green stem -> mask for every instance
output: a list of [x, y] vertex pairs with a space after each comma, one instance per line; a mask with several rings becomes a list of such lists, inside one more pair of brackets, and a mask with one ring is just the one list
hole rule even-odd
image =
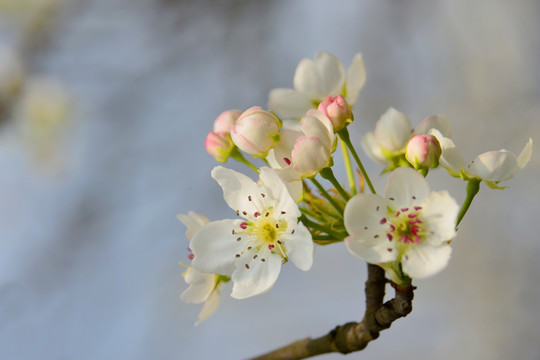
[[240, 151], [236, 148], [231, 152], [230, 157], [239, 162], [244, 164], [254, 171], [258, 174], [259, 174], [259, 170], [244, 157]]
[[320, 171], [320, 175], [325, 179], [329, 180], [336, 189], [347, 202], [350, 198], [350, 195], [345, 191], [339, 182], [335, 177], [334, 173], [330, 167], [326, 167]]
[[304, 215], [302, 215], [299, 219], [303, 224], [311, 228], [316, 230], [327, 234], [333, 238], [339, 240], [340, 240], [344, 239], [347, 235], [332, 230], [324, 226], [314, 222], [308, 218]]
[[474, 198], [479, 191], [480, 187], [481, 180], [477, 179], [472, 179], [468, 181], [467, 188], [467, 194], [463, 204], [457, 218], [456, 227], [456, 229], [459, 225], [464, 216], [468, 210]]
[[350, 188], [353, 195], [356, 195], [357, 193], [355, 180], [351, 162], [350, 156], [345, 143], [340, 139], [339, 141], [343, 156], [346, 170]]
[[309, 178], [321, 193], [328, 201], [338, 212], [339, 214], [343, 214], [343, 210], [340, 206], [324, 188], [315, 178]]
[[369, 187], [371, 192], [376, 195], [376, 192], [366, 171], [359, 157], [350, 140], [350, 136], [346, 127], [338, 132], [338, 135], [347, 146], [349, 150], [352, 154], [365, 180]]

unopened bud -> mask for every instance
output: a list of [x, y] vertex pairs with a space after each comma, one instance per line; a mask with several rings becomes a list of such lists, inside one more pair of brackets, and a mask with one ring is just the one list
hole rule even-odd
[[283, 122], [271, 113], [257, 106], [249, 109], [242, 113], [231, 128], [231, 136], [234, 143], [238, 148], [245, 152], [255, 156], [265, 156], [272, 147], [279, 141], [280, 131]]
[[416, 135], [409, 140], [407, 147], [405, 156], [415, 169], [426, 168], [436, 168], [439, 164], [439, 159], [442, 153], [442, 150], [439, 142], [435, 136], [431, 135]]
[[334, 132], [338, 132], [347, 126], [347, 124], [352, 122], [353, 116], [349, 106], [346, 100], [341, 94], [337, 96], [329, 96], [324, 99], [324, 101], [319, 104], [318, 110], [322, 112], [329, 118], [332, 123]]
[[213, 132], [218, 133], [230, 133], [230, 129], [241, 114], [242, 112], [239, 110], [227, 110], [220, 114], [216, 119], [213, 126]]
[[207, 137], [205, 141], [205, 146], [208, 153], [214, 157], [216, 161], [220, 162], [225, 163], [231, 154], [235, 147], [234, 143], [232, 141], [231, 136], [227, 133], [222, 133], [210, 132]]

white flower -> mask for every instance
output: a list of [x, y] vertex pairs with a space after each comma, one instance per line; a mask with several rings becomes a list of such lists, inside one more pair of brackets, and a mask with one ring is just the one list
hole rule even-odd
[[442, 150], [442, 154], [439, 161], [441, 165], [447, 169], [452, 176], [461, 177], [465, 180], [474, 179], [474, 178], [482, 180], [492, 188], [500, 188], [497, 184], [502, 181], [512, 178], [516, 173], [527, 165], [531, 157], [533, 142], [531, 137], [518, 156], [504, 149], [486, 152], [479, 155], [466, 166], [463, 156], [453, 141], [445, 136], [439, 131], [434, 129], [429, 132], [438, 139]]
[[[386, 264], [386, 268], [398, 269], [401, 262], [402, 270], [409, 278], [420, 278], [432, 275], [440, 271], [447, 265], [451, 252], [449, 243], [456, 235], [455, 225], [459, 207], [455, 200], [445, 191], [437, 192], [430, 192], [429, 185], [423, 176], [411, 168], [398, 168], [389, 177], [384, 198], [378, 195], [368, 194], [358, 194], [347, 203], [344, 214], [345, 227], [350, 235], [345, 240], [346, 246], [351, 253], [370, 263], [377, 264]], [[393, 280], [398, 280], [390, 274]]]
[[260, 169], [261, 184], [256, 183], [248, 177], [235, 171], [218, 166], [213, 169], [212, 176], [223, 189], [225, 200], [241, 219], [231, 219], [212, 222], [206, 225], [196, 234], [191, 242], [191, 248], [194, 254], [193, 266], [200, 271], [231, 276], [234, 284], [231, 296], [238, 299], [245, 298], [266, 292], [273, 286], [280, 272], [282, 263], [289, 259], [300, 269], [306, 271], [312, 267], [314, 247], [309, 230], [297, 220], [301, 214], [295, 202], [290, 195], [284, 183], [272, 169], [264, 167]]
[[[228, 281], [226, 277], [216, 274], [206, 273], [200, 272], [191, 266], [187, 266], [187, 270], [183, 275], [186, 283], [190, 285], [181, 295], [181, 299], [187, 303], [204, 303], [203, 307], [198, 316], [198, 321], [194, 324], [197, 325], [213, 314], [219, 305], [222, 284]], [[189, 211], [188, 215], [180, 214], [176, 217], [187, 227], [186, 236], [189, 241], [205, 224], [210, 223], [208, 219], [202, 215]], [[192, 253], [190, 259], [194, 258]]]
[[366, 77], [362, 54], [357, 54], [348, 70], [347, 75], [341, 62], [337, 57], [325, 52], [320, 52], [315, 55], [315, 60], [305, 58], [301, 60], [296, 69], [293, 82], [294, 89], [278, 88], [271, 91], [269, 95], [269, 107], [281, 116], [287, 118], [298, 118], [304, 115], [307, 110], [318, 107], [319, 103], [328, 96], [335, 95], [343, 95], [349, 105], [353, 106], [365, 82]]
[[331, 121], [321, 111], [312, 109], [307, 112], [302, 118], [300, 122], [300, 131], [285, 129], [281, 135], [281, 141], [275, 146], [268, 159], [271, 166], [281, 169], [279, 174], [288, 181], [295, 179], [297, 180], [314, 176], [322, 169], [332, 164], [332, 154], [335, 149], [335, 137]]
[[450, 126], [447, 118], [443, 115], [431, 116], [425, 119], [418, 125], [416, 129], [413, 129], [410, 121], [404, 114], [393, 108], [389, 108], [380, 118], [377, 122], [374, 132], [369, 132], [361, 139], [361, 145], [368, 156], [373, 160], [384, 164], [388, 166], [392, 169], [400, 165], [396, 163], [391, 167], [393, 163], [404, 157], [409, 140], [416, 135], [426, 135], [432, 127], [439, 130], [446, 136], [450, 136]]

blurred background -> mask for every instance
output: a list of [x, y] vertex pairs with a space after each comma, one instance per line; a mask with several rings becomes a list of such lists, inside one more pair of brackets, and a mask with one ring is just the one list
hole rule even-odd
[[[323, 49], [339, 57], [347, 68], [356, 52], [363, 52], [368, 80], [357, 102], [351, 135], [356, 144], [390, 105], [407, 114], [414, 126], [428, 115], [446, 113], [452, 124], [453, 138], [468, 160], [485, 151], [503, 148], [519, 153], [529, 137], [540, 144], [540, 4], [537, 0], [427, 1], [317, 1], [47, 0], [0, 0], [0, 359], [237, 359], [250, 357], [307, 336], [319, 337], [341, 323], [361, 320], [364, 309], [365, 264], [349, 254], [342, 244], [316, 248], [314, 268], [305, 273], [288, 264], [271, 292], [245, 300], [232, 300], [226, 286], [218, 312], [197, 327], [193, 325], [202, 306], [182, 303], [179, 296], [186, 288], [178, 261], [189, 262], [185, 229], [175, 216], [193, 209], [214, 220], [233, 216], [209, 172], [216, 164], [202, 144], [215, 119], [223, 110], [265, 105], [271, 88], [290, 87], [298, 61]], [[511, 189], [495, 191], [483, 186], [460, 228], [450, 265], [437, 276], [417, 282], [413, 312], [351, 358], [454, 359], [537, 359], [540, 355], [540, 245], [538, 233], [540, 157], [537, 146], [527, 168], [505, 184]], [[438, 169], [429, 176], [432, 189], [447, 189], [460, 203], [465, 195], [465, 183]], [[383, 168], [364, 157], [368, 172], [374, 177]], [[386, 178], [375, 179], [377, 190], [383, 190]], [[337, 353], [319, 359], [343, 359]], [[338, 174], [346, 180], [338, 161]]]

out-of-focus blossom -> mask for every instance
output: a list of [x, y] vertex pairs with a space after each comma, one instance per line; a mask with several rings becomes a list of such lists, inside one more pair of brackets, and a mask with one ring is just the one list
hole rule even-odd
[[4, 107], [21, 91], [24, 75], [23, 65], [15, 52], [8, 48], [0, 47], [0, 107]]
[[301, 60], [296, 69], [293, 81], [294, 89], [278, 88], [272, 90], [269, 95], [269, 108], [285, 118], [300, 118], [310, 109], [318, 107], [319, 103], [329, 96], [343, 95], [350, 106], [354, 106], [360, 91], [364, 87], [366, 76], [364, 64], [361, 53], [355, 56], [351, 65], [346, 73], [341, 61], [336, 57], [326, 52], [320, 52], [315, 55], [314, 60], [305, 58]]
[[234, 143], [239, 149], [249, 154], [256, 156], [266, 156], [268, 152], [279, 140], [279, 133], [282, 126], [281, 120], [269, 112], [262, 109], [261, 107], [255, 106], [243, 112], [238, 118], [230, 130], [231, 136]]
[[40, 160], [50, 161], [59, 155], [58, 148], [63, 141], [71, 118], [73, 107], [72, 99], [64, 87], [56, 81], [44, 78], [31, 78], [26, 81], [23, 93], [15, 109], [14, 116], [23, 139], [28, 145], [33, 154]]

